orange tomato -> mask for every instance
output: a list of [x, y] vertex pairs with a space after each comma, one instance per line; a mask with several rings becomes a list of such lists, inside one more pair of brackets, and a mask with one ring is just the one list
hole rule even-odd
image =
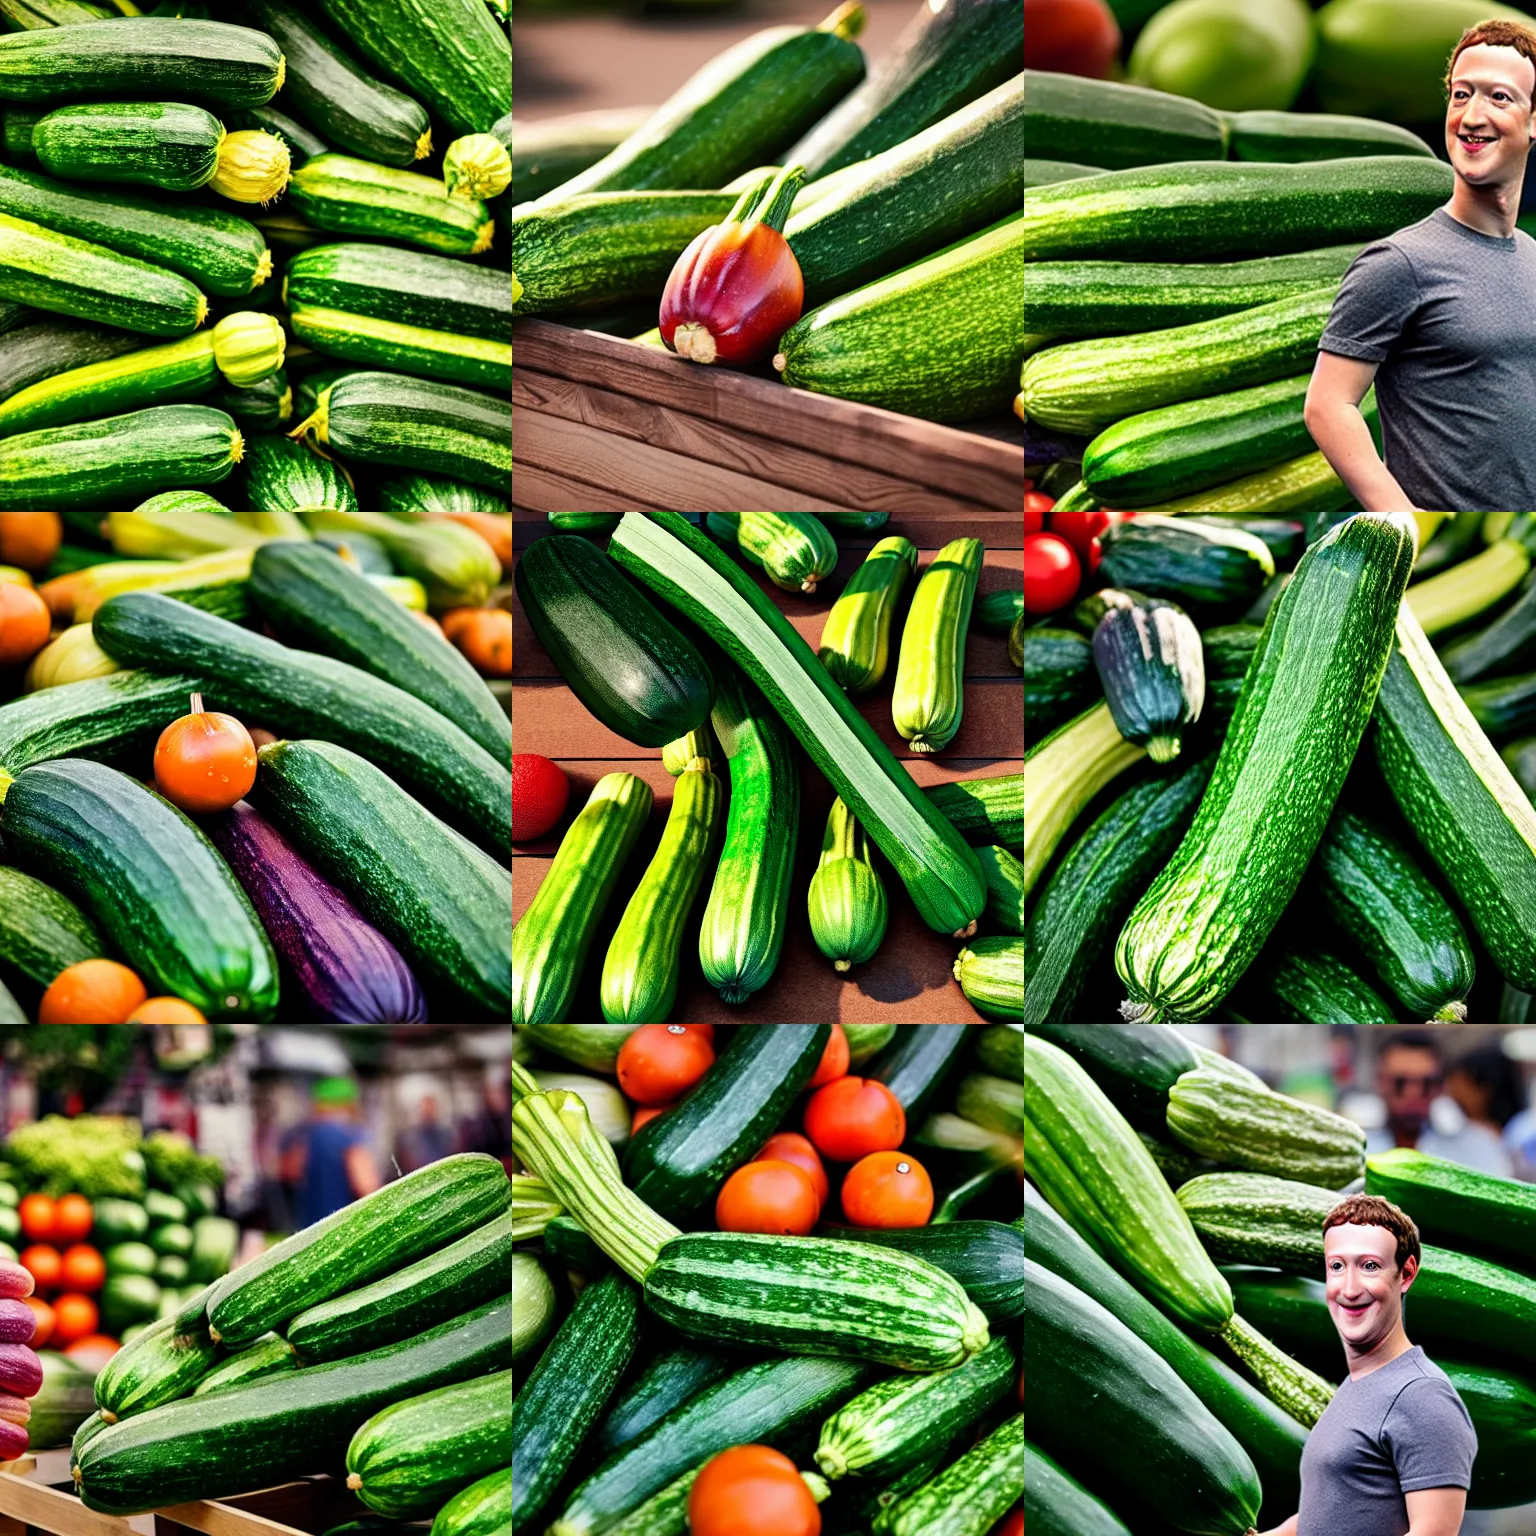
[[905, 1114], [899, 1101], [882, 1082], [847, 1075], [814, 1092], [807, 1104], [804, 1116], [805, 1131], [819, 1152], [836, 1161], [852, 1163], [873, 1152], [899, 1149], [906, 1132]]
[[34, 573], [41, 571], [53, 560], [61, 544], [63, 536], [62, 518], [55, 512], [34, 512], [0, 514], [0, 564], [17, 566]]
[[33, 1350], [45, 1347], [53, 1336], [55, 1325], [54, 1309], [47, 1303], [35, 1296], [30, 1296], [23, 1299], [33, 1312], [35, 1319], [35, 1333], [30, 1343]]
[[148, 999], [136, 1009], [125, 1022], [132, 1024], [206, 1024], [207, 1020], [195, 1006], [179, 998], [171, 997], [157, 997]]
[[0, 583], [0, 667], [14, 667], [27, 663], [48, 642], [52, 624], [51, 614], [45, 599], [32, 589], [11, 583]]
[[490, 678], [507, 678], [511, 676], [512, 652], [512, 619], [509, 611], [495, 608], [460, 608], [448, 611], [442, 622], [443, 631], [483, 676]]
[[671, 1104], [701, 1079], [715, 1060], [712, 1043], [689, 1026], [652, 1024], [639, 1027], [623, 1042], [616, 1063], [618, 1081], [625, 1094], [636, 1103], [648, 1106]]
[[636, 1133], [646, 1124], [676, 1106], [672, 1104], [663, 1105], [645, 1106], [637, 1109], [633, 1117], [631, 1127], [631, 1134]]
[[89, 1297], [74, 1293], [66, 1293], [57, 1297], [53, 1304], [55, 1319], [54, 1337], [58, 1342], [71, 1343], [87, 1337], [96, 1332], [99, 1321], [98, 1307]]
[[792, 1132], [780, 1132], [770, 1137], [756, 1155], [755, 1161], [779, 1160], [801, 1168], [811, 1179], [816, 1192], [819, 1206], [824, 1205], [830, 1193], [829, 1182], [821, 1160], [812, 1144], [802, 1135]]
[[690, 1536], [820, 1536], [822, 1525], [819, 1507], [792, 1461], [780, 1452], [761, 1445], [736, 1446], [717, 1455], [702, 1468], [689, 1493], [688, 1515]]
[[57, 1241], [77, 1242], [89, 1236], [93, 1223], [93, 1211], [90, 1201], [78, 1193], [69, 1193], [59, 1199], [55, 1207], [52, 1237]]
[[127, 1022], [130, 1014], [146, 1000], [147, 992], [143, 983], [133, 971], [118, 962], [105, 959], [93, 959], [77, 963], [59, 974], [45, 992], [40, 1004], [38, 1019], [39, 1024], [118, 1024]]
[[812, 1089], [819, 1088], [846, 1075], [850, 1061], [850, 1049], [846, 1034], [840, 1024], [832, 1024], [832, 1031], [816, 1071], [807, 1086]]
[[803, 1168], [787, 1162], [768, 1160], [745, 1164], [730, 1175], [718, 1195], [715, 1208], [717, 1228], [724, 1232], [788, 1235], [809, 1235], [815, 1225], [822, 1207], [811, 1178]]
[[71, 1291], [80, 1292], [95, 1292], [101, 1288], [105, 1279], [105, 1265], [101, 1254], [94, 1247], [84, 1244], [75, 1244], [63, 1253], [60, 1283]]
[[19, 1256], [19, 1262], [31, 1273], [38, 1288], [42, 1290], [52, 1289], [59, 1284], [62, 1268], [62, 1259], [56, 1248], [49, 1245], [37, 1243], [25, 1248]]
[[845, 1219], [857, 1226], [871, 1228], [908, 1228], [926, 1225], [933, 1209], [934, 1193], [928, 1173], [913, 1157], [898, 1151], [872, 1153], [858, 1161], [846, 1174], [841, 1193], [841, 1201]]
[[201, 694], [191, 695], [191, 713], [172, 723], [161, 735], [154, 753], [155, 788], [169, 801], [188, 814], [211, 814], [230, 809], [253, 788], [257, 770], [256, 750], [246, 727], [231, 715], [203, 710]]
[[37, 590], [49, 609], [54, 622], [61, 627], [67, 627], [73, 624], [76, 604], [84, 572], [72, 572], [43, 583]]
[[55, 1202], [48, 1196], [38, 1192], [24, 1196], [17, 1208], [23, 1234], [35, 1241], [51, 1241], [55, 1235]]

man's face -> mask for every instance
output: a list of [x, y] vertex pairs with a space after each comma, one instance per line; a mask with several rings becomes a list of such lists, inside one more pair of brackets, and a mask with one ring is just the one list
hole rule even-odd
[[1444, 1074], [1434, 1051], [1413, 1047], [1395, 1046], [1383, 1053], [1378, 1063], [1378, 1091], [1385, 1102], [1389, 1124], [1417, 1137], [1428, 1122], [1430, 1105], [1441, 1089]]
[[1533, 96], [1536, 92], [1536, 66], [1512, 47], [1478, 44], [1464, 50], [1457, 59], [1452, 73], [1446, 123], [1446, 143], [1452, 166], [1465, 181], [1474, 186], [1503, 183], [1521, 176], [1536, 128], [1533, 118]]
[[1357, 1353], [1366, 1353], [1394, 1330], [1401, 1317], [1402, 1299], [1417, 1269], [1411, 1257], [1401, 1273], [1395, 1264], [1396, 1237], [1384, 1227], [1346, 1224], [1331, 1228], [1324, 1234], [1326, 1300], [1338, 1334]]

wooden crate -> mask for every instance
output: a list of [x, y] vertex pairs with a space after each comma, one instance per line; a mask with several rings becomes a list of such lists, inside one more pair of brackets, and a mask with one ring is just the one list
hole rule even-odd
[[1022, 507], [1024, 470], [1022, 425], [1009, 418], [981, 429], [961, 429], [787, 387], [769, 377], [691, 364], [659, 348], [539, 320], [514, 322], [514, 507], [526, 511], [880, 511], [962, 516], [1013, 511]]

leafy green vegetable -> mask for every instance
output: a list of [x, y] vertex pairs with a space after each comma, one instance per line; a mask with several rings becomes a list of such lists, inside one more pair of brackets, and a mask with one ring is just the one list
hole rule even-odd
[[222, 1187], [224, 1180], [224, 1170], [216, 1158], [198, 1154], [189, 1138], [179, 1132], [161, 1130], [151, 1134], [142, 1144], [142, 1150], [151, 1183], [160, 1188], [172, 1190], [183, 1184], [201, 1184]]
[[54, 1115], [13, 1130], [6, 1144], [6, 1157], [27, 1185], [55, 1196], [73, 1190], [92, 1198], [115, 1195], [138, 1200], [144, 1195], [144, 1161], [138, 1151], [140, 1132], [139, 1122], [122, 1117], [83, 1115], [72, 1118]]

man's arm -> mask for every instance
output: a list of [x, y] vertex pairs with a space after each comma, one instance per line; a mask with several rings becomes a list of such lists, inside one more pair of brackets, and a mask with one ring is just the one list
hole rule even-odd
[[1414, 1491], [1405, 1494], [1405, 1501], [1410, 1524], [1407, 1536], [1459, 1536], [1466, 1505], [1467, 1491], [1455, 1486]]
[[1319, 352], [1304, 406], [1304, 424], [1329, 463], [1362, 508], [1373, 512], [1417, 511], [1378, 453], [1368, 425], [1358, 407], [1376, 376], [1378, 364], [1327, 352]]

